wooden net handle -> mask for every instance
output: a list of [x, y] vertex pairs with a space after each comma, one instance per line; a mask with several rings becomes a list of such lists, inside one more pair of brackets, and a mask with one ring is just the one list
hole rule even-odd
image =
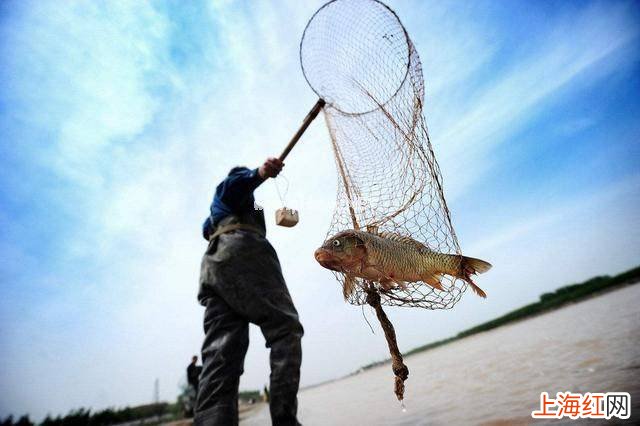
[[294, 135], [282, 153], [279, 158], [282, 162], [284, 160], [304, 133], [310, 124], [317, 116], [324, 106], [326, 102], [322, 99], [319, 99], [313, 107], [305, 118], [301, 126], [298, 130]]

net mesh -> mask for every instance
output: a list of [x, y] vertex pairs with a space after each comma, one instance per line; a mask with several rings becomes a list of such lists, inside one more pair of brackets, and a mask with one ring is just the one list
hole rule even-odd
[[[408, 34], [395, 13], [384, 4], [374, 0], [334, 0], [321, 7], [308, 23], [301, 42], [300, 57], [304, 75], [311, 87], [326, 103], [324, 114], [331, 138], [339, 179], [336, 207], [328, 234], [332, 235], [347, 229], [360, 229], [378, 232], [386, 231], [410, 237], [441, 253], [461, 254], [442, 189], [442, 178], [431, 144], [423, 113], [424, 85], [420, 58]], [[420, 307], [428, 309], [450, 309], [459, 300], [468, 285], [465, 281], [446, 275], [442, 278], [443, 291], [421, 282], [408, 283], [407, 287], [384, 290], [376, 283], [357, 278], [356, 290], [347, 299], [352, 305], [367, 304], [367, 293], [373, 289], [379, 291], [381, 305]], [[337, 280], [344, 286], [344, 274], [335, 272]]]

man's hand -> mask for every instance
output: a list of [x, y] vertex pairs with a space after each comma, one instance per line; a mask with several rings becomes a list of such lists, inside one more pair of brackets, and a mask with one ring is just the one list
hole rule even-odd
[[276, 158], [270, 157], [264, 163], [259, 169], [258, 172], [261, 178], [264, 179], [271, 178], [275, 178], [282, 170], [284, 166], [283, 162]]

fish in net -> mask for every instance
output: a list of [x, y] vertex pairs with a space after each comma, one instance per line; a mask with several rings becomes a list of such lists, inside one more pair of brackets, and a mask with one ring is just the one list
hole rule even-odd
[[484, 292], [471, 280], [471, 275], [487, 271], [492, 265], [481, 260], [463, 256], [452, 223], [443, 190], [441, 173], [434, 154], [423, 112], [425, 90], [421, 63], [417, 50], [395, 12], [378, 0], [333, 0], [322, 6], [311, 18], [304, 31], [300, 46], [300, 61], [305, 78], [320, 100], [305, 121], [304, 129], [322, 108], [329, 133], [339, 179], [336, 206], [325, 243], [314, 254], [321, 265], [333, 271], [347, 301], [355, 305], [367, 304], [373, 307], [384, 331], [391, 354], [396, 396], [402, 402], [408, 371], [397, 345], [395, 331], [381, 306], [418, 307], [428, 309], [450, 309], [457, 303], [469, 286], [480, 296], [485, 297]]
[[[321, 7], [309, 21], [302, 38], [300, 56], [303, 72], [312, 89], [325, 101], [324, 114], [330, 135], [339, 177], [339, 186], [336, 207], [328, 235], [334, 235], [346, 229], [360, 229], [383, 235], [395, 235], [408, 237], [423, 244], [434, 252], [462, 256], [443, 192], [441, 173], [433, 151], [423, 113], [424, 85], [420, 58], [407, 32], [396, 14], [386, 4], [373, 0], [334, 0]], [[449, 274], [440, 277], [440, 289], [421, 281], [405, 282], [380, 293], [382, 305], [418, 307], [430, 309], [450, 309], [460, 299], [470, 282]], [[360, 305], [365, 303], [370, 281], [356, 276], [352, 292], [346, 295], [350, 303]], [[336, 272], [337, 277], [344, 288], [345, 274]]]

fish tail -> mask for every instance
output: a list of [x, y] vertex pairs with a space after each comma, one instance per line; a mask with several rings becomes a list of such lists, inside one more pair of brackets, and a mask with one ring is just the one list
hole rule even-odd
[[480, 288], [469, 278], [465, 280], [471, 287], [474, 292], [479, 296], [483, 298], [486, 298], [486, 293]]
[[473, 281], [471, 277], [472, 274], [476, 274], [483, 273], [489, 270], [492, 266], [491, 264], [485, 261], [479, 259], [468, 257], [462, 256], [461, 263], [462, 277], [471, 287], [474, 292], [479, 296], [486, 299], [486, 293], [476, 285]]
[[486, 272], [491, 269], [492, 265], [485, 261], [475, 258], [468, 257], [462, 256], [462, 265], [463, 269], [468, 270], [472, 274], [478, 274]]

